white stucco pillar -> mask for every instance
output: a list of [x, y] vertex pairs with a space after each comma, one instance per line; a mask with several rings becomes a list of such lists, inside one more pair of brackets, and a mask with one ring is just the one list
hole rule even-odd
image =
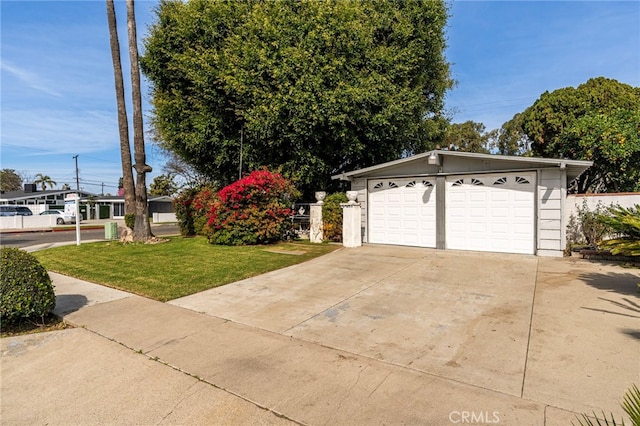
[[323, 230], [322, 207], [322, 203], [315, 203], [310, 205], [310, 230], [309, 237], [311, 243], [323, 243]]
[[352, 248], [355, 247], [359, 247], [362, 245], [361, 230], [361, 204], [354, 201], [347, 203], [340, 203], [343, 210], [343, 222], [342, 226], [343, 246]]

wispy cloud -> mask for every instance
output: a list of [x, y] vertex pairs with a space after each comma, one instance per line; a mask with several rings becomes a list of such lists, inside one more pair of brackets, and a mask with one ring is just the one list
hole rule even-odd
[[25, 110], [18, 109], [14, 110], [3, 110], [1, 137], [2, 135], [3, 144], [14, 148], [20, 148], [20, 152], [13, 152], [22, 156], [58, 154], [67, 154], [90, 153], [119, 147], [118, 131], [117, 122], [113, 114], [95, 110], [77, 111], [41, 109], [33, 109]]
[[59, 97], [63, 96], [59, 92], [52, 88], [45, 80], [35, 73], [18, 67], [3, 60], [0, 65], [0, 69], [9, 73], [21, 81], [28, 86], [34, 89], [48, 94], [54, 96]]

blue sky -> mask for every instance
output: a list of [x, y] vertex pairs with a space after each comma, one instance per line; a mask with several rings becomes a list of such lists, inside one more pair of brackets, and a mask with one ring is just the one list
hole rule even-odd
[[[100, 193], [115, 193], [121, 172], [116, 108], [105, 4], [104, 0], [66, 1], [16, 1], [0, 0], [1, 136], [0, 167], [13, 169], [32, 177], [39, 173], [47, 174], [60, 185], [67, 183], [75, 188], [75, 170], [74, 155], [79, 155], [80, 185], [84, 190]], [[447, 95], [447, 107], [456, 123], [471, 120], [485, 123], [487, 129], [498, 128], [515, 114], [530, 106], [543, 92], [581, 84], [594, 77], [603, 76], [640, 87], [640, 1], [614, 2], [488, 1], [453, 1], [447, 32], [449, 46], [446, 52], [457, 86]], [[147, 25], [153, 21], [153, 9], [158, 2], [137, 0], [136, 5], [139, 38], [146, 34]], [[161, 172], [165, 160], [161, 152], [147, 137], [147, 161], [155, 170], [148, 178], [148, 183]], [[124, 1], [116, 1], [121, 47], [126, 48], [126, 14]], [[121, 54], [127, 82], [129, 66], [127, 51]], [[150, 113], [149, 103], [144, 102], [145, 116]]]

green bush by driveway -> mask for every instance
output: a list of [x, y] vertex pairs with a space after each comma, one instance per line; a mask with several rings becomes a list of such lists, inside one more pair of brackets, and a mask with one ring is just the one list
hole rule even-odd
[[55, 306], [56, 300], [51, 280], [46, 270], [33, 255], [16, 248], [3, 247], [0, 251], [0, 268], [2, 272], [0, 276], [0, 318], [3, 323], [11, 323], [26, 319], [43, 319]]

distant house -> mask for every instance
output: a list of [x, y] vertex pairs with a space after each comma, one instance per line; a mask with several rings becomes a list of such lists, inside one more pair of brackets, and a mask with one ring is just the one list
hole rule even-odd
[[[0, 192], [0, 205], [24, 205], [29, 207], [34, 214], [38, 214], [43, 211], [51, 209], [60, 209], [64, 210], [65, 206], [65, 197], [69, 194], [74, 194], [78, 191], [57, 189], [40, 191], [35, 184], [24, 184], [24, 189], [19, 191]], [[81, 200], [93, 196], [94, 194], [84, 191], [80, 191]]]
[[[0, 193], [0, 205], [27, 205], [34, 214], [38, 214], [43, 211], [51, 209], [65, 209], [65, 197], [69, 194], [77, 194], [76, 190], [38, 190], [35, 184], [25, 184], [23, 190]], [[84, 220], [88, 218], [87, 209], [92, 210], [92, 218], [107, 219], [112, 218], [116, 219], [124, 217], [124, 196], [103, 196], [80, 190], [81, 204], [81, 213]], [[153, 217], [154, 213], [174, 213], [172, 198], [167, 196], [149, 196], [148, 200], [149, 208], [149, 216]]]
[[[111, 210], [110, 215], [111, 218], [124, 218], [124, 197], [120, 196], [107, 196], [97, 195], [94, 200], [98, 205], [105, 206], [110, 206]], [[170, 196], [148, 196], [149, 214], [151, 218], [155, 213], [174, 213], [173, 200]]]

